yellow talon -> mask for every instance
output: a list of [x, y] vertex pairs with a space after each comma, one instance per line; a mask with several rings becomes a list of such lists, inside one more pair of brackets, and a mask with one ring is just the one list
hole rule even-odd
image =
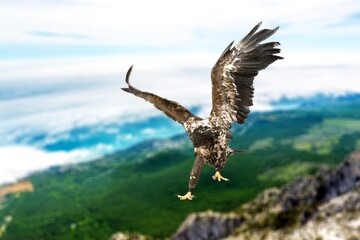
[[177, 197], [181, 200], [187, 200], [185, 199], [191, 200], [196, 197], [195, 196], [194, 194], [193, 196], [191, 192], [187, 192], [185, 195], [181, 196], [182, 195], [177, 195]]
[[219, 171], [215, 171], [217, 172], [211, 177], [215, 180], [222, 181], [220, 180], [226, 181], [230, 181], [230, 179], [226, 178], [225, 178], [222, 176], [221, 175]]

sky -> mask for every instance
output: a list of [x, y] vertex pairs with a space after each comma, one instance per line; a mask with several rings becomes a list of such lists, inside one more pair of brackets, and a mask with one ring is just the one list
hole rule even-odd
[[1, 0], [0, 7], [0, 183], [15, 181], [32, 171], [42, 169], [52, 165], [88, 160], [129, 146], [144, 139], [157, 137], [165, 138], [184, 130], [174, 123], [159, 119], [159, 114], [151, 105], [120, 90], [125, 85], [124, 76], [128, 68], [134, 63], [132, 83], [139, 88], [179, 102], [185, 106], [196, 110], [202, 117], [206, 117], [211, 108], [210, 70], [226, 46], [233, 40], [238, 41], [254, 26], [261, 21], [264, 28], [281, 27], [271, 40], [280, 42], [284, 60], [276, 62], [266, 70], [261, 72], [255, 81], [255, 104], [252, 111], [271, 110], [269, 102], [284, 97], [312, 96], [317, 93], [338, 95], [360, 91], [360, 4], [359, 0], [301, 1], [233, 1], [171, 1], [155, 0], [151, 1], [49, 0]]

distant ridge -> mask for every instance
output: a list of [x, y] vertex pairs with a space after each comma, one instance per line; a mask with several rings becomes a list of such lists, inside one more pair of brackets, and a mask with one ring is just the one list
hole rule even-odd
[[295, 109], [301, 107], [307, 107], [322, 106], [326, 104], [341, 103], [349, 103], [355, 101], [360, 101], [360, 93], [347, 93], [340, 95], [318, 93], [308, 97], [294, 97], [290, 98], [286, 96], [284, 96], [277, 100], [271, 101], [270, 104], [276, 110], [286, 110]]

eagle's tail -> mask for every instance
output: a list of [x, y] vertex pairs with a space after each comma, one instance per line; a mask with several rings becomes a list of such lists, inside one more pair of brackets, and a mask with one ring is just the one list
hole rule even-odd
[[246, 153], [246, 150], [240, 149], [231, 149], [235, 152], [233, 153]]
[[122, 90], [127, 92], [130, 93], [135, 94], [136, 92], [136, 90], [134, 88], [130, 87], [128, 88], [121, 88]]

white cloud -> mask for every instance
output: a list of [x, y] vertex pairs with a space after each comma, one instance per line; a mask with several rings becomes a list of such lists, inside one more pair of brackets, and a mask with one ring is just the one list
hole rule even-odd
[[20, 145], [6, 145], [0, 146], [0, 156], [2, 156], [0, 171], [0, 184], [14, 182], [36, 171], [43, 170], [53, 166], [76, 163], [87, 160], [92, 160], [114, 151], [114, 146], [100, 143], [90, 148], [83, 148], [70, 151], [57, 151], [49, 152], [32, 146]]
[[49, 153], [32, 147], [26, 146], [0, 146], [0, 156], [2, 156], [2, 159], [0, 171], [0, 183], [14, 182], [30, 173], [38, 170], [45, 169], [51, 166], [74, 162], [79, 159], [83, 159], [88, 157], [89, 152], [82, 150], [78, 150], [71, 152], [61, 152], [63, 151]]
[[133, 139], [133, 135], [131, 134], [126, 134], [124, 137], [125, 140], [129, 140]]
[[141, 132], [141, 134], [148, 135], [154, 135], [156, 132], [156, 130], [152, 128], [144, 128]]
[[98, 144], [94, 147], [93, 151], [98, 153], [99, 154], [110, 153], [114, 151], [114, 147], [113, 146], [109, 144], [104, 144], [100, 143]]
[[[341, 34], [348, 36], [359, 36], [360, 32], [358, 23], [354, 27], [346, 28], [346, 24], [351, 25], [355, 24], [348, 21], [349, 17], [359, 12], [360, 8], [360, 2], [356, 0], [308, 1], [239, 1], [235, 0], [221, 1], [192, 1], [188, 0], [177, 2], [161, 0], [147, 1], [136, 0], [132, 1], [101, 1], [97, 0], [91, 1], [71, 1], [60, 4], [37, 4], [33, 1], [29, 4], [17, 3], [19, 4], [0, 3], [0, 27], [2, 31], [2, 37], [0, 42], [8, 44], [32, 44], [92, 44], [130, 46], [159, 46], [164, 47], [171, 46], [175, 48], [184, 47], [190, 48], [194, 51], [207, 40], [212, 49], [220, 43], [227, 42], [235, 38], [239, 38], [251, 27], [263, 19], [265, 27], [283, 26], [281, 36], [284, 37], [295, 36], [299, 37], [309, 35], [326, 35], [328, 41], [342, 30]], [[34, 34], [35, 32], [48, 32], [51, 36]], [[339, 23], [341, 27], [328, 28]], [[80, 38], [70, 36], [86, 36]]]
[[[118, 58], [104, 58], [99, 61], [99, 67], [94, 66], [94, 60], [90, 59], [88, 69], [90, 75], [81, 75], [76, 71], [77, 67], [76, 63], [86, 66], [86, 59], [79, 61], [72, 61], [73, 72], [70, 66], [64, 71], [60, 65], [58, 71], [47, 73], [47, 64], [40, 68], [36, 78], [31, 74], [27, 77], [12, 76], [12, 70], [4, 72], [5, 78], [0, 78], [4, 92], [9, 84], [14, 84], [13, 92], [26, 91], [31, 92], [44, 89], [44, 93], [7, 99], [0, 101], [0, 114], [2, 118], [2, 126], [0, 130], [3, 143], [11, 143], [20, 136], [30, 135], [35, 132], [44, 132], [49, 135], [65, 132], [75, 127], [113, 121], [135, 121], [159, 114], [152, 105], [124, 92], [120, 88], [126, 85], [123, 79], [128, 66], [126, 60]], [[300, 53], [291, 55], [281, 61], [276, 62], [272, 67], [260, 73], [255, 80], [255, 103], [254, 110], [260, 110], [267, 109], [269, 101], [279, 98], [284, 95], [289, 97], [300, 96], [308, 96], [319, 92], [330, 93], [360, 92], [360, 86], [358, 82], [360, 71], [359, 65], [351, 65], [356, 58], [345, 61], [345, 65], [341, 64], [342, 59], [328, 60], [329, 54], [315, 54], [309, 58], [309, 65], [303, 67], [297, 63], [299, 57], [308, 57]], [[200, 106], [204, 108], [201, 115], [205, 118], [211, 109], [211, 88], [210, 71], [213, 63], [217, 56], [213, 55], [196, 56], [182, 55], [175, 57], [170, 55], [153, 56], [153, 62], [151, 56], [143, 57], [135, 66], [131, 80], [133, 85], [142, 89], [179, 102], [187, 107]], [[70, 72], [73, 76], [61, 75], [65, 71]], [[48, 85], [57, 91], [48, 91]], [[115, 75], [119, 69], [123, 70]], [[92, 73], [94, 68], [97, 74]], [[164, 63], [163, 58], [168, 59]], [[115, 62], [119, 62], [119, 68]], [[39, 73], [44, 70], [43, 75]]]
[[270, 101], [278, 99], [283, 96], [292, 97], [306, 97], [321, 93], [336, 95], [340, 95], [348, 93], [360, 92], [360, 84], [358, 84], [360, 73], [360, 69], [358, 65], [334, 66], [316, 66], [298, 67], [272, 68], [261, 73], [254, 82], [255, 88], [255, 97], [254, 95], [255, 104], [254, 109], [257, 109], [257, 104], [262, 105], [267, 105]]

